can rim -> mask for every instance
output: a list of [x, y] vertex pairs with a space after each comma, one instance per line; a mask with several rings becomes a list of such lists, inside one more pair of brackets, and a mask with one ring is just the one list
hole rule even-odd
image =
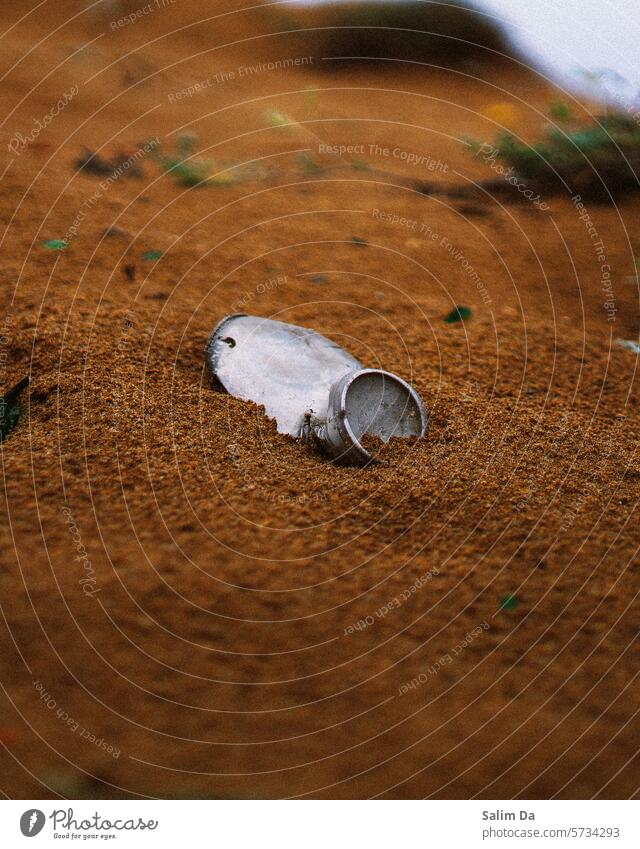
[[331, 417], [335, 423], [342, 445], [333, 447], [340, 451], [339, 459], [347, 461], [353, 459], [366, 463], [375, 462], [374, 458], [361, 443], [357, 437], [349, 420], [346, 403], [348, 391], [354, 382], [364, 376], [372, 374], [381, 374], [386, 378], [401, 385], [417, 409], [420, 420], [420, 427], [419, 432], [415, 434], [418, 438], [423, 438], [426, 432], [428, 424], [428, 416], [423, 402], [420, 396], [413, 386], [397, 375], [382, 369], [363, 368], [346, 374], [332, 387], [329, 400]]

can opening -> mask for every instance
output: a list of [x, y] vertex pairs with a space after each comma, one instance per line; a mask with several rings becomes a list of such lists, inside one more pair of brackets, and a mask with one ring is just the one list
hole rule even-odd
[[380, 371], [364, 371], [357, 375], [351, 382], [347, 389], [345, 401], [346, 417], [356, 439], [360, 439], [365, 434], [375, 436], [387, 443], [392, 436], [406, 437], [423, 435], [423, 423], [420, 409], [411, 388], [388, 373]]
[[369, 463], [373, 458], [366, 445], [370, 436], [387, 444], [392, 437], [424, 437], [427, 425], [427, 417], [421, 399], [412, 387], [400, 378], [383, 370], [363, 369], [346, 375], [334, 387], [331, 396], [327, 435], [334, 457], [344, 462]]

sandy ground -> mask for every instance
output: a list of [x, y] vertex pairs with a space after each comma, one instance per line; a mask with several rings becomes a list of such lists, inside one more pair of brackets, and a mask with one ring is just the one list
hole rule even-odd
[[[1, 524], [0, 789], [8, 797], [292, 797], [628, 797], [638, 792], [638, 485], [640, 481], [637, 356], [614, 341], [638, 338], [639, 200], [587, 207], [610, 269], [613, 295], [602, 291], [603, 260], [569, 196], [548, 196], [546, 211], [517, 195], [472, 188], [496, 173], [463, 150], [462, 138], [492, 139], [502, 126], [530, 139], [544, 129], [552, 101], [565, 97], [517, 61], [464, 59], [453, 71], [388, 62], [380, 66], [314, 62], [240, 73], [242, 67], [306, 55], [290, 35], [266, 37], [259, 13], [203, 2], [169, 6], [118, 27], [118, 4], [82, 13], [78, 4], [48, 3], [24, 20], [25, 4], [3, 3], [0, 105], [2, 386], [31, 374], [30, 404], [1, 450], [4, 481]], [[204, 341], [220, 317], [239, 310], [315, 327], [370, 365], [384, 367], [413, 382], [431, 415], [428, 437], [391, 462], [367, 469], [337, 468], [285, 436], [255, 407], [211, 390], [204, 371]], [[143, 176], [110, 181], [73, 168], [84, 146], [108, 157], [134, 155], [156, 136], [167, 153], [185, 133], [196, 134], [198, 155], [216, 162], [217, 184], [189, 189], [162, 172], [154, 155], [138, 156]], [[24, 148], [7, 148], [70, 91], [68, 102]], [[457, 303], [472, 307], [472, 319], [455, 325], [442, 320]], [[325, 145], [364, 145], [363, 153], [331, 154]], [[67, 236], [67, 251], [48, 250], [42, 242]], [[291, 119], [291, 126], [275, 127], [274, 111]]]

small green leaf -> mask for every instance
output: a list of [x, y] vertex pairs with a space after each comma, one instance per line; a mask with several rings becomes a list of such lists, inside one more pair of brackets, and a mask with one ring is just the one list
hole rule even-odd
[[18, 397], [23, 390], [29, 383], [29, 378], [25, 377], [4, 395], [0, 399], [0, 443], [2, 443], [8, 435], [18, 423], [21, 411], [18, 401]]
[[184, 162], [182, 158], [168, 157], [163, 157], [160, 162], [162, 168], [175, 179], [178, 184], [187, 187], [203, 187], [207, 185], [211, 167], [211, 163], [205, 160], [191, 159]]
[[16, 402], [5, 406], [3, 398], [0, 402], [0, 443], [4, 441], [4, 440], [10, 432], [18, 423], [20, 416], [20, 405]]
[[368, 244], [366, 240], [360, 237], [355, 236], [351, 238], [351, 242], [355, 245], [359, 247], [366, 247], [367, 245]]
[[42, 245], [48, 249], [62, 251], [68, 249], [68, 244], [65, 240], [57, 239], [50, 239], [42, 241]]
[[157, 261], [162, 257], [163, 253], [158, 250], [151, 250], [142, 255], [144, 256], [141, 258], [146, 261]]
[[469, 307], [463, 306], [456, 306], [449, 314], [445, 316], [443, 320], [447, 323], [455, 323], [470, 319], [472, 315], [472, 311]]
[[315, 284], [321, 285], [326, 283], [327, 279], [325, 275], [320, 274], [316, 274], [311, 276], [311, 282]]
[[508, 611], [515, 610], [519, 604], [519, 600], [515, 594], [510, 593], [503, 596], [500, 600], [500, 609]]

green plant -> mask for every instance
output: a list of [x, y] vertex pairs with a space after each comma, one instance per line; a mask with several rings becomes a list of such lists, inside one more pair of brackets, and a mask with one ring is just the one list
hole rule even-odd
[[311, 155], [305, 152], [301, 152], [296, 155], [296, 162], [301, 171], [308, 176], [313, 176], [322, 173], [323, 169], [313, 158]]
[[558, 121], [567, 122], [574, 120], [574, 117], [568, 104], [564, 102], [556, 102], [551, 104], [549, 112], [550, 112], [551, 117]]
[[2, 443], [10, 432], [17, 424], [20, 418], [21, 410], [19, 403], [19, 397], [22, 392], [29, 384], [29, 378], [25, 377], [20, 381], [2, 397], [0, 397], [0, 443]]
[[158, 160], [161, 168], [175, 179], [179, 185], [186, 187], [201, 187], [215, 181], [209, 176], [214, 163], [208, 160], [196, 158], [195, 153], [197, 142], [197, 137], [191, 134], [184, 134], [177, 138], [175, 146], [175, 153], [171, 155], [159, 155]]
[[548, 191], [561, 188], [563, 182], [573, 191], [597, 198], [612, 193], [640, 188], [637, 175], [640, 170], [640, 127], [630, 115], [617, 113], [596, 118], [591, 124], [566, 131], [549, 125], [542, 140], [529, 144], [508, 133], [500, 134], [493, 144], [482, 144], [474, 140], [466, 140], [466, 144], [476, 155], [491, 164], [498, 162], [507, 164], [523, 179]]
[[263, 114], [264, 120], [267, 126], [268, 126], [290, 132], [292, 128], [296, 123], [294, 119], [282, 112], [276, 109], [268, 109]]

